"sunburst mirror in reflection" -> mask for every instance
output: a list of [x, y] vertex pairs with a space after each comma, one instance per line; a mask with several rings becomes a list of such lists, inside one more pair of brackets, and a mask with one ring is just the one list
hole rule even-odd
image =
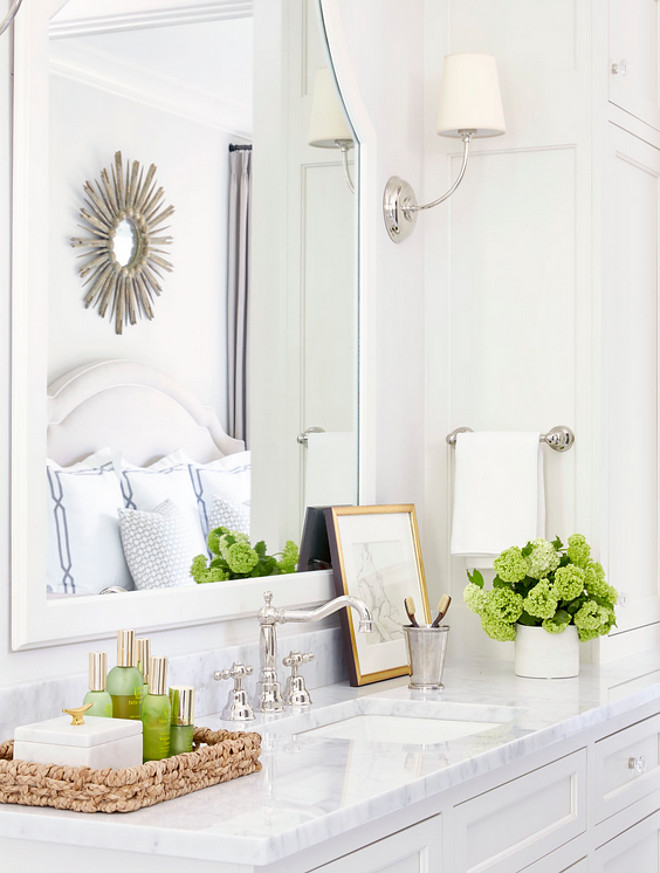
[[164, 191], [156, 182], [156, 166], [151, 164], [145, 174], [138, 161], [127, 161], [125, 170], [122, 155], [118, 150], [110, 170], [103, 169], [94, 185], [88, 180], [84, 186], [84, 205], [80, 210], [84, 230], [89, 236], [71, 238], [72, 246], [87, 249], [79, 256], [85, 259], [79, 271], [86, 289], [83, 305], [96, 308], [101, 317], [107, 317], [113, 322], [116, 334], [122, 334], [124, 326], [136, 324], [138, 317], [152, 319], [154, 299], [161, 294], [163, 273], [173, 270], [172, 263], [164, 257], [173, 238], [165, 233], [169, 228], [164, 224], [174, 211], [174, 207], [164, 205]]

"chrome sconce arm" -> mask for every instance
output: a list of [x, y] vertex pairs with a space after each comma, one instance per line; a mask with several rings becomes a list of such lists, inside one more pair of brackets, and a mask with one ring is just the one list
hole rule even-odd
[[468, 162], [470, 142], [476, 131], [472, 130], [460, 130], [463, 146], [462, 164], [456, 179], [448, 190], [440, 197], [426, 204], [418, 205], [413, 190], [409, 183], [397, 176], [391, 177], [386, 184], [383, 200], [384, 219], [388, 234], [393, 241], [398, 243], [407, 238], [413, 232], [416, 222], [418, 212], [432, 208], [449, 198], [459, 186], [465, 174]]

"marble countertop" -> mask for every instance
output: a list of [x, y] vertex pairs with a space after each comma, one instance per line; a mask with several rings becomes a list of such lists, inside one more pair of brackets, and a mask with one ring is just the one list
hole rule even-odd
[[[265, 865], [437, 794], [451, 786], [493, 770], [633, 708], [660, 699], [660, 654], [659, 650], [604, 666], [583, 665], [577, 680], [533, 680], [514, 677], [512, 663], [475, 660], [454, 661], [446, 666], [444, 691], [424, 694], [407, 689], [407, 677], [354, 689], [343, 683], [313, 690], [313, 705], [306, 713], [258, 718], [246, 728], [263, 733], [262, 772], [126, 815], [86, 814], [11, 805], [0, 806], [0, 836], [115, 849], [121, 843], [124, 850], [241, 864]], [[417, 715], [470, 723], [469, 733], [428, 743], [401, 729], [375, 741], [323, 737], [305, 731], [361, 713], [393, 715], [392, 725], [403, 724], [396, 717]], [[237, 729], [236, 723], [222, 722], [217, 715], [197, 720], [200, 725]], [[483, 731], [472, 722], [485, 722]]]

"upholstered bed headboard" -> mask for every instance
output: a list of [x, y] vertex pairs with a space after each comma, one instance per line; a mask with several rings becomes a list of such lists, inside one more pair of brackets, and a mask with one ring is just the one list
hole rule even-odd
[[203, 463], [244, 450], [243, 442], [229, 437], [222, 427], [214, 410], [204, 405], [177, 379], [145, 363], [124, 360], [97, 361], [76, 368], [50, 384], [48, 391], [48, 457], [62, 465], [70, 465], [102, 447], [109, 446], [121, 452], [124, 458], [133, 464], [143, 466], [170, 452], [181, 449], [194, 460]]

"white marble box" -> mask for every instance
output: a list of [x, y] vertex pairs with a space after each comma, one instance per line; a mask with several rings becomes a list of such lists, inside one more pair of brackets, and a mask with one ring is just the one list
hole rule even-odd
[[94, 717], [86, 717], [82, 725], [72, 725], [70, 716], [62, 716], [53, 719], [17, 727], [14, 733], [14, 759], [39, 763], [89, 767], [99, 769], [110, 767], [116, 769], [135, 766], [142, 764], [143, 751], [142, 740], [142, 722], [135, 720]]

